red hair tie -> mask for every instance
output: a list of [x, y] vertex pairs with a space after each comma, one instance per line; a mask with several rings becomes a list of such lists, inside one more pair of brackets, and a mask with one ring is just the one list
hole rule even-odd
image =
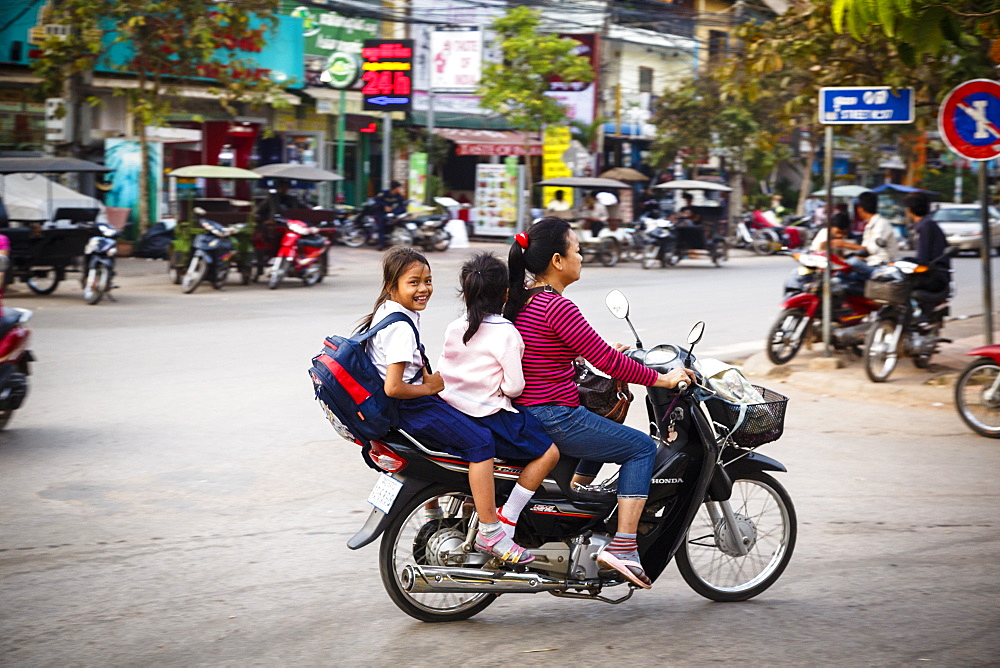
[[523, 249], [527, 249], [529, 244], [529, 240], [527, 235], [524, 231], [515, 235], [515, 239], [520, 247]]

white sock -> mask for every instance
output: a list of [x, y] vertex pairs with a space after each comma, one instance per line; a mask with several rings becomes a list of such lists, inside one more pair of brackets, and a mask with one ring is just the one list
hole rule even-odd
[[504, 518], [516, 525], [520, 513], [526, 504], [532, 497], [534, 492], [526, 489], [519, 484], [515, 484], [514, 488], [505, 504], [501, 507], [500, 511]]

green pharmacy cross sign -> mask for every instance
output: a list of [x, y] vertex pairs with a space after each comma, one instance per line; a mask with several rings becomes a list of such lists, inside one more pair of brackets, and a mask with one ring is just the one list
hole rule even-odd
[[321, 80], [333, 88], [342, 90], [351, 88], [358, 79], [361, 72], [361, 61], [357, 55], [343, 52], [335, 52], [328, 58]]

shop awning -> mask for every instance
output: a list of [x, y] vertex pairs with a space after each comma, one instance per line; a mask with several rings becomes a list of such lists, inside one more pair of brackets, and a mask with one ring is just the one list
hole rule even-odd
[[[477, 130], [449, 128], [436, 128], [435, 133], [457, 143], [456, 154], [466, 156], [523, 156], [525, 152], [525, 133], [512, 131]], [[528, 138], [528, 153], [533, 156], [542, 156], [542, 142], [535, 138]]]

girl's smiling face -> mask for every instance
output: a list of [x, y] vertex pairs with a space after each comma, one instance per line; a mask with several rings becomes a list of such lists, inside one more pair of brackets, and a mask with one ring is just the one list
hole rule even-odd
[[419, 261], [414, 261], [406, 268], [394, 287], [390, 291], [393, 300], [405, 308], [414, 311], [420, 311], [424, 310], [433, 291], [431, 272], [429, 266]]

